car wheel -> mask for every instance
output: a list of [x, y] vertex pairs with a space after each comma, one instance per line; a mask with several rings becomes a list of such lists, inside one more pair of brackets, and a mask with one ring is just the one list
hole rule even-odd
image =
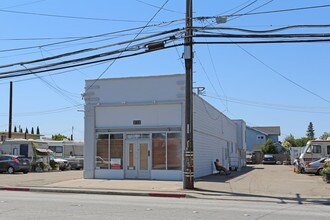
[[321, 174], [321, 170], [324, 168], [321, 168], [317, 170], [316, 175], [320, 175]]
[[30, 171], [25, 170], [27, 171], [23, 171], [23, 174], [26, 174]]
[[14, 174], [15, 173], [15, 169], [14, 168], [10, 166], [10, 168], [9, 166], [7, 170], [8, 174]]

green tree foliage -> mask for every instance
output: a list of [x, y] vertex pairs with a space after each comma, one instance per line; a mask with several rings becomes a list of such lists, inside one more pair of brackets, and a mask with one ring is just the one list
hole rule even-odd
[[37, 126], [36, 134], [40, 135], [40, 133], [39, 126]]
[[14, 128], [14, 131], [16, 134], [17, 130], [16, 125]]
[[261, 145], [261, 151], [265, 154], [277, 154], [278, 152], [276, 148], [276, 146], [272, 140], [270, 139], [269, 138], [266, 142]]
[[320, 139], [325, 140], [327, 140], [328, 137], [330, 137], [330, 133], [326, 132], [324, 132], [320, 137]]
[[286, 147], [286, 145], [290, 145], [286, 148], [290, 147], [296, 147], [297, 145], [296, 146], [296, 141], [295, 137], [291, 134], [284, 139], [284, 144], [282, 144]]
[[309, 139], [305, 137], [304, 137], [297, 139], [291, 134], [285, 138], [284, 141], [283, 146], [287, 148], [292, 147], [302, 147], [306, 146], [307, 143]]
[[306, 135], [309, 140], [314, 140], [315, 139], [315, 135], [314, 131], [313, 124], [311, 121], [308, 126]]
[[31, 134], [34, 134], [34, 128], [32, 126], [31, 130]]
[[23, 131], [21, 127], [19, 130], [20, 133], [23, 133]]
[[27, 133], [29, 133], [27, 128], [26, 127], [25, 133], [29, 134]]
[[301, 137], [303, 138], [297, 139], [295, 140], [297, 148], [298, 147], [302, 147], [306, 146], [307, 143], [309, 139], [305, 137]]
[[62, 140], [67, 139], [69, 138], [64, 135], [60, 134], [54, 134], [56, 135], [52, 135], [52, 140]]

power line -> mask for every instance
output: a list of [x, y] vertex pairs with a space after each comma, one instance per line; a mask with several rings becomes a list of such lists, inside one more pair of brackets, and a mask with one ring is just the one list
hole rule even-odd
[[280, 44], [299, 43], [321, 43], [330, 42], [330, 39], [314, 39], [310, 40], [275, 40], [251, 41], [229, 41], [231, 42], [223, 41], [208, 41], [207, 43], [205, 42], [194, 42], [194, 44]]
[[[160, 9], [159, 8], [161, 7], [145, 2], [140, 0], [136, 0], [136, 1], [141, 3], [152, 7]], [[162, 9], [162, 10], [170, 12], [172, 12], [180, 14], [185, 14], [185, 13], [169, 9], [165, 8]]]
[[223, 34], [225, 33], [217, 34], [214, 33], [210, 34], [198, 34], [194, 35], [194, 37], [211, 38], [326, 38], [330, 37], [330, 33], [312, 34], [309, 33], [305, 34], [243, 34], [245, 35], [239, 34]]
[[263, 30], [255, 30], [238, 28], [228, 27], [211, 27], [207, 26], [203, 27], [194, 27], [195, 31], [206, 30], [225, 30], [238, 31], [252, 33], [266, 33], [277, 32], [286, 30], [290, 29], [307, 28], [330, 28], [330, 24], [319, 24], [315, 25], [294, 25], [277, 28], [273, 29]]
[[[227, 101], [229, 102], [238, 104], [243, 105], [256, 107], [269, 109], [276, 110], [286, 111], [295, 112], [307, 113], [324, 114], [330, 114], [330, 110], [329, 108], [325, 109], [327, 111], [319, 111], [310, 109], [310, 107], [296, 106], [288, 106], [276, 104], [266, 103], [257, 102], [253, 101], [238, 99], [226, 97]], [[204, 95], [204, 96], [215, 99], [221, 100], [225, 100], [225, 99], [218, 96]]]
[[[205, 69], [203, 64], [202, 64], [200, 59], [199, 58], [199, 57], [196, 52], [195, 50], [194, 53], [195, 54], [197, 59], [201, 66], [203, 71], [212, 87], [216, 94], [220, 97], [219, 93], [218, 92], [212, 82], [206, 71], [206, 69]], [[222, 104], [226, 107], [226, 106], [223, 102]]]
[[[129, 40], [115, 43], [98, 47], [81, 49], [81, 50], [74, 51], [58, 55], [44, 58], [35, 60], [19, 62], [18, 63], [14, 63], [3, 65], [0, 66], [0, 68], [5, 68], [18, 65], [26, 64], [39, 63], [37, 62], [47, 61], [51, 60], [79, 54], [83, 53], [90, 52], [115, 46], [118, 46], [124, 44], [131, 43], [143, 40], [150, 38], [154, 38], [155, 37], [172, 33], [181, 31], [182, 29], [177, 28], [179, 29], [175, 29], [167, 31], [166, 31], [156, 34], [138, 38], [135, 37], [133, 40]], [[44, 47], [40, 47], [38, 48], [42, 48]]]
[[[249, 13], [257, 10], [269, 4], [275, 0], [269, 0], [269, 1], [251, 10], [244, 14], [249, 14]], [[243, 15], [239, 16], [237, 16], [233, 18], [228, 20], [229, 21], [231, 21], [238, 18], [242, 17]], [[235, 15], [230, 15], [233, 16]]]
[[[93, 61], [78, 64], [74, 64], [67, 66], [61, 67], [57, 67], [50, 69], [41, 70], [37, 71], [33, 71], [33, 73], [34, 74], [42, 73], [45, 72], [49, 72], [59, 70], [76, 67], [94, 64], [100, 63], [104, 63], [109, 61], [117, 59], [121, 59], [136, 56], [148, 53], [171, 48], [185, 45], [182, 43], [180, 44], [167, 46], [167, 47], [162, 48], [155, 50], [138, 52], [133, 54], [123, 55], [119, 57], [109, 58]], [[12, 74], [4, 76], [0, 76], [0, 79], [10, 78], [14, 77], [30, 75], [32, 74], [31, 72], [24, 72], [26, 73], [22, 73]], [[8, 73], [1, 72], [0, 75], [2, 74], [6, 74]], [[13, 71], [16, 72], [18, 71]]]
[[[165, 6], [168, 2], [170, 0], [166, 0], [162, 6], [158, 10], [151, 18], [147, 23], [139, 32], [133, 39], [134, 41], [142, 32], [152, 21], [157, 15]], [[121, 55], [124, 51], [120, 52], [120, 53], [117, 58], [113, 60], [109, 65], [99, 76], [86, 90], [85, 92], [86, 92], [101, 78], [107, 71], [116, 61]], [[132, 42], [131, 42], [126, 46], [125, 50], [130, 46]]]
[[245, 6], [233, 13], [230, 15], [234, 15], [248, 7], [256, 3], [258, 0], [254, 0], [254, 1]]
[[225, 15], [228, 17], [236, 17], [245, 16], [256, 15], [265, 14], [278, 13], [287, 12], [296, 11], [305, 10], [316, 9], [330, 7], [330, 4], [326, 4], [328, 5], [323, 5], [311, 6], [307, 7], [293, 8], [277, 10], [268, 11], [260, 12], [248, 13], [232, 15]]
[[[288, 12], [305, 10], [316, 9], [325, 8], [330, 7], [330, 4], [326, 4], [328, 5], [321, 5], [305, 7], [295, 8], [282, 9], [278, 10], [266, 11], [260, 12], [246, 13], [231, 15], [221, 15], [224, 17], [237, 17], [255, 15], [268, 14], [277, 13]], [[219, 16], [199, 16], [199, 17], [192, 18], [196, 20], [210, 19], [214, 19], [218, 17]]]
[[78, 41], [94, 38], [107, 36], [110, 35], [121, 33], [131, 31], [144, 29], [146, 28], [158, 26], [166, 24], [171, 24], [175, 22], [182, 21], [182, 19], [178, 20], [176, 20], [150, 25], [149, 24], [144, 26], [127, 29], [116, 31], [106, 33], [102, 34], [95, 35], [83, 37], [76, 39], [74, 39], [62, 41], [51, 43], [34, 46], [27, 47], [15, 48], [0, 50], [0, 52], [8, 52], [22, 50], [32, 49], [36, 48], [45, 47], [62, 44]]
[[48, 17], [65, 18], [69, 19], [86, 20], [102, 21], [119, 22], [138, 23], [144, 23], [147, 21], [137, 20], [133, 20], [117, 19], [101, 18], [89, 17], [71, 16], [65, 15], [49, 14], [39, 13], [22, 11], [18, 11], [10, 10], [0, 9], [0, 12], [11, 13], [17, 14], [30, 15]]
[[240, 48], [246, 53], [250, 56], [252, 57], [260, 63], [266, 67], [274, 73], [278, 75], [284, 79], [288, 81], [305, 91], [315, 96], [328, 103], [330, 103], [330, 101], [327, 99], [306, 88], [292, 80], [287, 77], [276, 70], [270, 66], [268, 65], [260, 59], [258, 58], [254, 55], [239, 45], [236, 45]]
[[27, 2], [29, 3], [19, 4], [3, 8], [0, 9], [8, 9], [17, 7], [29, 5], [37, 3], [47, 1], [45, 0], [37, 0], [39, 1]]

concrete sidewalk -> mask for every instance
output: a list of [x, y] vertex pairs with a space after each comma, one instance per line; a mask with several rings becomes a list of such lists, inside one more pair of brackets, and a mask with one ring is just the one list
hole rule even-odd
[[[201, 179], [196, 179], [195, 186], [196, 190], [182, 190], [182, 181], [164, 181], [142, 180], [112, 180], [82, 179], [82, 171], [71, 171], [56, 173], [33, 173], [26, 175], [6, 175], [7, 179], [3, 181], [0, 174], [0, 189], [5, 190], [17, 190], [39, 192], [85, 193], [112, 195], [147, 196], [189, 198], [228, 200], [269, 202], [305, 204], [305, 203], [330, 204], [330, 184], [323, 183], [320, 176], [300, 175], [293, 173], [290, 166], [267, 166], [260, 165], [256, 166], [249, 166], [238, 172], [232, 172], [230, 176], [213, 175], [205, 177]], [[8, 179], [12, 179], [11, 183]]]

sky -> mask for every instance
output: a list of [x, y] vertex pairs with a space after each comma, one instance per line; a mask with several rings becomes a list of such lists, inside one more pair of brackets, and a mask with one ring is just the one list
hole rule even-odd
[[[281, 141], [290, 133], [298, 138], [305, 136], [309, 122], [313, 123], [316, 137], [330, 131], [329, 124], [330, 105], [329, 80], [329, 58], [330, 44], [326, 42], [290, 44], [235, 44], [231, 42], [246, 39], [220, 38], [196, 38], [195, 42], [225, 41], [233, 44], [206, 44], [194, 45], [194, 71], [193, 75], [194, 87], [205, 87], [204, 98], [231, 119], [244, 119], [248, 126], [281, 126]], [[178, 28], [185, 28], [185, 0], [84, 0], [1, 0], [0, 5], [0, 66], [34, 60], [88, 48], [94, 48], [147, 36]], [[167, 49], [102, 63], [62, 70], [35, 74], [29, 70], [29, 75], [10, 78], [0, 78], [0, 97], [2, 101], [0, 109], [0, 130], [8, 130], [9, 95], [9, 82], [13, 81], [13, 126], [30, 129], [39, 126], [41, 134], [48, 136], [59, 133], [68, 136], [73, 132], [74, 138], [82, 141], [84, 134], [84, 116], [83, 109], [84, 101], [80, 95], [84, 92], [85, 80], [101, 78], [158, 75], [184, 73], [183, 46], [178, 46]], [[255, 30], [266, 30], [295, 25], [326, 25], [330, 15], [330, 7], [251, 15], [243, 14], [324, 5], [329, 5], [330, 1], [310, 0], [293, 0], [289, 1], [273, 0], [238, 0], [234, 1], [216, 0], [193, 0], [193, 17], [240, 15], [242, 16], [229, 16], [226, 23], [216, 24], [213, 19], [194, 19], [194, 27], [225, 27]], [[150, 38], [145, 40], [113, 46], [74, 56], [28, 64], [14, 66], [0, 69], [0, 77], [2, 72], [26, 69], [48, 64], [125, 48], [156, 38]], [[296, 28], [271, 34], [329, 33], [329, 28]], [[214, 33], [249, 34], [244, 32], [222, 30]], [[168, 42], [169, 45], [179, 44], [183, 41]], [[89, 37], [108, 33], [98, 37]], [[175, 36], [183, 37], [182, 33]]]

